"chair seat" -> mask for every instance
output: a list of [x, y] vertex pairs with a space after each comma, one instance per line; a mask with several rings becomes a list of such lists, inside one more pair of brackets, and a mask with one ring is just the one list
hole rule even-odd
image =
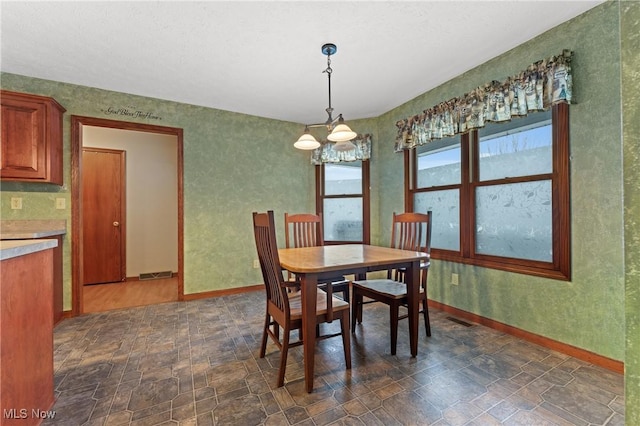
[[[301, 297], [301, 292], [297, 291], [288, 295], [291, 319], [293, 320], [302, 318]], [[327, 313], [327, 293], [320, 289], [317, 290], [316, 309], [317, 314], [321, 315]], [[332, 297], [332, 308], [333, 312], [348, 309], [350, 304], [336, 297]]]
[[[328, 283], [332, 283], [333, 286], [342, 286], [346, 284], [349, 284], [350, 280], [345, 279], [345, 277], [341, 275], [340, 276], [336, 276], [325, 278], [323, 278], [318, 281], [318, 285], [325, 285]], [[288, 281], [298, 281], [294, 278], [292, 278]]]
[[[406, 284], [396, 281], [388, 279], [374, 279], [372, 280], [365, 280], [353, 281], [354, 288], [357, 287], [381, 294], [391, 298], [401, 299], [407, 297], [407, 288]], [[420, 292], [423, 293], [424, 289], [420, 287]]]
[[[331, 283], [333, 287], [348, 285], [351, 281], [346, 279], [342, 276], [337, 276], [330, 278], [326, 279], [322, 279], [318, 282], [318, 286], [325, 286], [329, 283]], [[299, 283], [299, 281], [293, 278], [288, 281], [290, 282], [294, 282]]]
[[[420, 265], [420, 269], [428, 269], [430, 266], [430, 260], [426, 260], [428, 261], [421, 261]], [[397, 269], [401, 271], [404, 272], [406, 271], [406, 268], [399, 268]]]
[[318, 288], [326, 291], [329, 284], [331, 285], [333, 294], [342, 293], [343, 301], [344, 299], [347, 303], [349, 300], [350, 280], [345, 280], [344, 277], [335, 277], [334, 279], [324, 280], [324, 279], [318, 284]]
[[346, 280], [344, 276], [333, 276], [335, 277], [323, 278], [319, 280], [319, 284], [322, 284], [331, 283], [335, 286], [339, 285], [348, 284], [350, 280]]

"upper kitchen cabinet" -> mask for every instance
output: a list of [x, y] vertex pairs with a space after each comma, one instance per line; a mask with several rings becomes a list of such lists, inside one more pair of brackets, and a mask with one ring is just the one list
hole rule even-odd
[[0, 175], [2, 180], [54, 183], [59, 185], [63, 185], [62, 132], [62, 119], [65, 109], [52, 98], [28, 94], [19, 93], [2, 90], [0, 94], [1, 106], [1, 130]]

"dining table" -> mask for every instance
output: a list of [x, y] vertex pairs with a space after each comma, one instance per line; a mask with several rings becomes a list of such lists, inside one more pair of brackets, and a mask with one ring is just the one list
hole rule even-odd
[[316, 342], [316, 325], [315, 320], [317, 289], [318, 282], [327, 277], [334, 277], [338, 274], [343, 275], [355, 275], [357, 279], [364, 279], [368, 272], [402, 268], [406, 270], [406, 276], [410, 341], [410, 351], [412, 358], [418, 355], [418, 329], [420, 278], [420, 263], [428, 259], [427, 253], [363, 244], [339, 244], [298, 248], [284, 248], [278, 250], [281, 267], [295, 274], [301, 285], [302, 320], [303, 348], [305, 387], [308, 393], [313, 392], [314, 374], [314, 354]]

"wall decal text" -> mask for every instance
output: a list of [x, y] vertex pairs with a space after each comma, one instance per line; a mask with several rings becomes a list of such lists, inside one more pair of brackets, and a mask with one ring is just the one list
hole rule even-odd
[[129, 107], [120, 108], [116, 107], [110, 107], [101, 110], [104, 114], [109, 115], [114, 115], [125, 116], [133, 118], [139, 118], [153, 120], [162, 120], [162, 118], [156, 115], [152, 112], [146, 111], [142, 111], [134, 107], [129, 106]]

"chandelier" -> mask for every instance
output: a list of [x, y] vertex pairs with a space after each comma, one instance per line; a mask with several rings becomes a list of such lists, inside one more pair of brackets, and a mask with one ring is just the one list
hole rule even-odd
[[331, 43], [325, 43], [321, 49], [322, 53], [327, 56], [327, 67], [323, 72], [327, 74], [328, 80], [328, 108], [325, 109], [328, 115], [327, 120], [323, 123], [305, 125], [305, 129], [303, 135], [294, 143], [294, 147], [305, 150], [312, 150], [318, 148], [321, 144], [309, 133], [309, 128], [326, 126], [329, 133], [327, 137], [328, 141], [335, 142], [334, 150], [339, 151], [347, 151], [355, 148], [355, 145], [349, 141], [357, 137], [357, 133], [353, 132], [344, 122], [342, 115], [341, 113], [334, 120], [333, 115], [333, 109], [331, 105], [331, 75], [333, 71], [331, 67], [331, 55], [335, 54], [337, 50], [336, 44]]

